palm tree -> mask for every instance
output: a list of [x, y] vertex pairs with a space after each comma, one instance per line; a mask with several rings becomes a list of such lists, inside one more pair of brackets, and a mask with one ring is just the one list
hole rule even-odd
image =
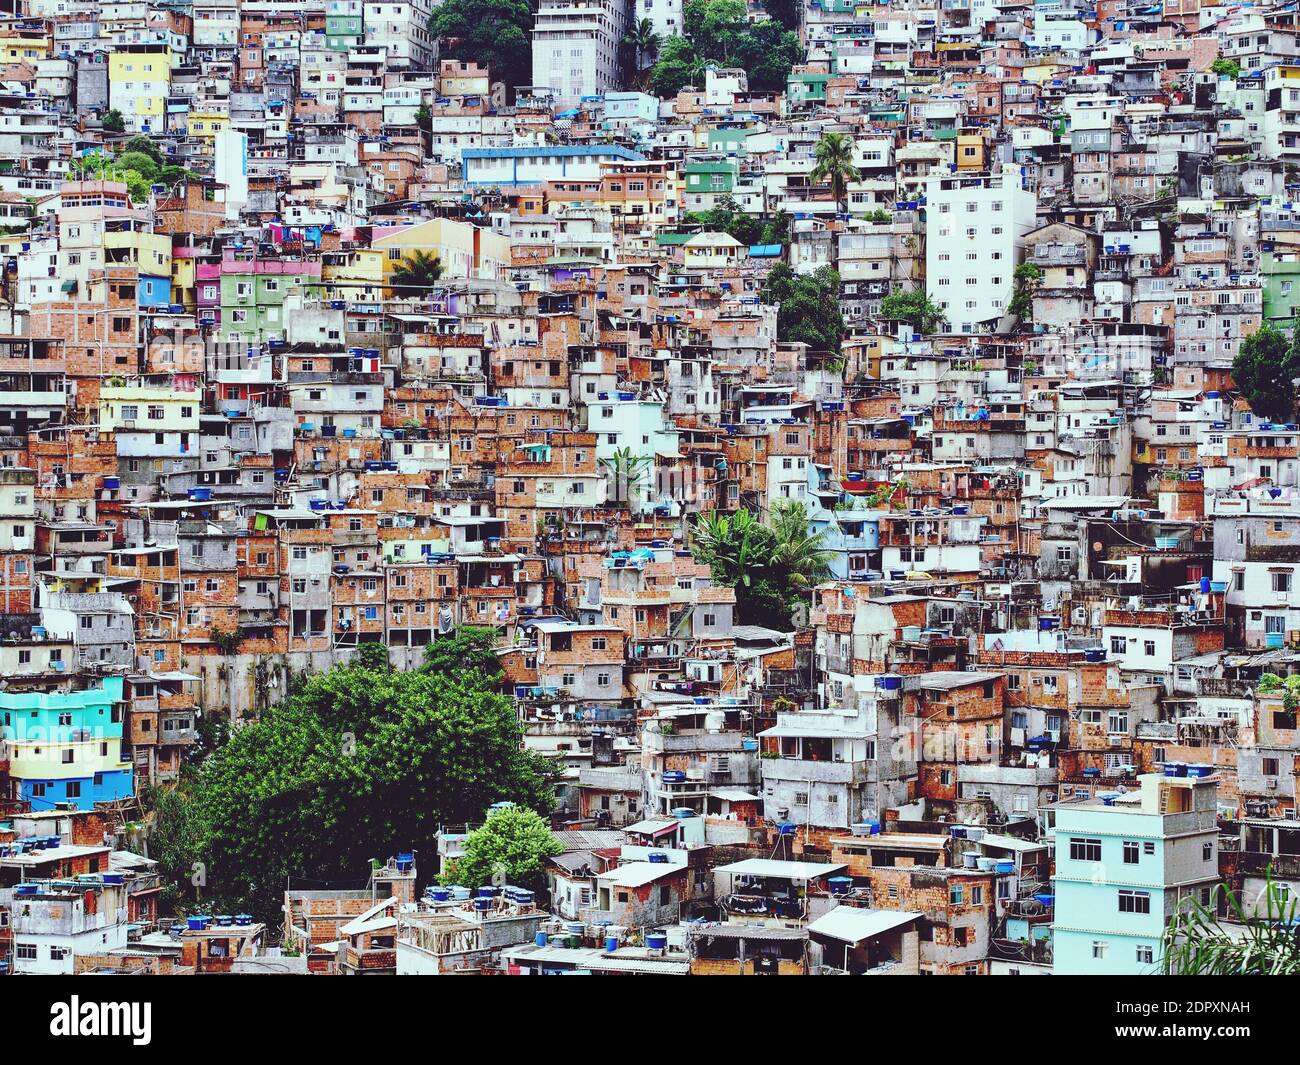
[[638, 489], [645, 481], [647, 468], [654, 462], [649, 456], [636, 456], [629, 447], [623, 447], [615, 450], [609, 457], [600, 460], [600, 464], [614, 476], [615, 485], [613, 499], [618, 502], [631, 503]]
[[1166, 927], [1160, 969], [1167, 975], [1294, 975], [1300, 973], [1300, 938], [1297, 934], [1297, 901], [1284, 896], [1273, 881], [1271, 866], [1267, 874], [1265, 892], [1249, 914], [1236, 893], [1219, 885], [1214, 891], [1222, 894], [1231, 921], [1222, 922], [1216, 910], [1190, 897]]
[[410, 294], [432, 288], [443, 275], [443, 267], [439, 256], [422, 250], [416, 250], [406, 257], [391, 274], [389, 280], [390, 287], [399, 291], [397, 295]]
[[816, 165], [811, 175], [813, 182], [829, 181], [836, 203], [841, 205], [847, 214], [847, 184], [860, 180], [860, 175], [853, 163], [853, 141], [843, 133], [829, 132], [820, 137], [815, 149]]
[[633, 52], [635, 59], [635, 68], [638, 73], [655, 62], [662, 46], [662, 36], [655, 31], [654, 22], [648, 18], [642, 18], [629, 29], [621, 43]]
[[808, 513], [803, 503], [796, 500], [782, 500], [774, 506], [772, 518], [772, 529], [775, 541], [770, 564], [772, 571], [782, 575], [790, 588], [805, 589], [830, 576], [830, 553], [823, 548], [823, 532], [810, 533]]

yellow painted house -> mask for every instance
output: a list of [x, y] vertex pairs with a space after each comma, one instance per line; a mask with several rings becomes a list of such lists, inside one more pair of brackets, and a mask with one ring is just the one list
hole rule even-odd
[[382, 253], [385, 281], [401, 265], [402, 261], [416, 251], [434, 254], [441, 259], [444, 278], [501, 278], [511, 265], [511, 243], [508, 237], [490, 230], [452, 219], [437, 218], [421, 222], [390, 227], [375, 227], [371, 243], [372, 248]]
[[170, 91], [170, 77], [173, 64], [172, 50], [165, 46], [152, 46], [147, 50], [116, 52], [109, 54], [109, 107], [122, 113], [128, 131], [161, 133], [164, 129], [166, 101]]
[[322, 297], [328, 299], [343, 299], [364, 302], [382, 299], [384, 292], [385, 268], [385, 256], [383, 251], [372, 247], [336, 252], [327, 252], [322, 255]]

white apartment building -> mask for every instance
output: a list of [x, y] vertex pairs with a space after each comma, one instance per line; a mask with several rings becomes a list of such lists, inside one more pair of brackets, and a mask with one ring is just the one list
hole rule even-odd
[[620, 42], [628, 30], [630, 6], [626, 0], [541, 0], [533, 33], [533, 85], [551, 89], [559, 106], [572, 106], [585, 96], [598, 96], [618, 86]]
[[927, 296], [944, 311], [951, 332], [977, 333], [984, 324], [1002, 317], [1012, 296], [1014, 270], [1024, 257], [1024, 236], [1035, 223], [1036, 195], [1023, 187], [1019, 167], [1006, 166], [997, 174], [963, 175], [941, 170], [932, 172], [927, 183]]
[[436, 56], [436, 42], [429, 33], [428, 24], [433, 8], [432, 0], [413, 0], [409, 2], [365, 3], [364, 8], [364, 43], [384, 49], [388, 67], [413, 66], [419, 68], [429, 68]]
[[[665, 42], [671, 36], [683, 34], [683, 14], [684, 0], [635, 0], [635, 20], [638, 24], [642, 19], [648, 19], [654, 24], [654, 30]], [[643, 57], [642, 64], [649, 65], [647, 57]]]

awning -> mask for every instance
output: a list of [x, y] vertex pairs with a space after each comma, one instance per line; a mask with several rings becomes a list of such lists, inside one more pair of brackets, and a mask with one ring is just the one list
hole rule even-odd
[[852, 945], [856, 945], [893, 929], [913, 922], [924, 915], [918, 912], [877, 910], [840, 905], [808, 925], [809, 932], [825, 935]]

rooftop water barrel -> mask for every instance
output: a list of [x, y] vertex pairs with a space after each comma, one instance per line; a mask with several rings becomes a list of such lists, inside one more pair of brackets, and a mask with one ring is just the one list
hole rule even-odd
[[871, 836], [872, 835], [880, 834], [881, 830], [881, 822], [873, 820], [867, 822]]
[[746, 751], [755, 751], [759, 749], [759, 741], [755, 738], [744, 738], [742, 741], [742, 749]]
[[1101, 662], [1105, 661], [1106, 653], [1103, 648], [1087, 648], [1084, 653], [1085, 661], [1092, 663]]
[[581, 937], [585, 930], [584, 922], [566, 922], [565, 928], [568, 935]]
[[662, 781], [665, 783], [673, 783], [684, 782], [686, 778], [684, 771], [666, 771], [662, 773]]
[[31, 883], [20, 883], [15, 888], [15, 894], [24, 896], [37, 894], [39, 889], [37, 884]]
[[1174, 761], [1164, 763], [1164, 776], [1171, 778], [1181, 778], [1187, 776], [1187, 767], [1185, 763]]
[[985, 829], [980, 826], [968, 826], [966, 835], [969, 840], [973, 841], [977, 841], [983, 838], [985, 834]]
[[1085, 767], [1082, 772], [1082, 776], [1095, 778], [1101, 776], [1101, 769], [1096, 767]]
[[124, 881], [124, 876], [120, 873], [102, 873], [102, 879], [105, 884], [122, 884]]
[[521, 889], [512, 897], [512, 901], [517, 905], [524, 906], [529, 906], [533, 905], [535, 898], [534, 892], [526, 889]]
[[605, 951], [608, 953], [614, 953], [619, 947], [619, 938], [613, 934], [606, 937], [605, 944]]
[[1201, 763], [1189, 763], [1186, 768], [1186, 777], [1199, 779], [1208, 777], [1213, 775], [1215, 771], [1215, 767], [1213, 765]]
[[1040, 893], [1033, 896], [1036, 901], [1045, 906], [1049, 907], [1054, 905], [1054, 895], [1047, 893]]
[[1265, 634], [1265, 646], [1269, 649], [1281, 649], [1284, 645], [1285, 634], [1282, 632], [1269, 632]]
[[950, 830], [950, 836], [955, 839], [966, 839], [966, 826], [953, 826]]
[[648, 855], [648, 862], [655, 864], [664, 864], [668, 863], [669, 857], [666, 853], [658, 852], [653, 852]]
[[492, 907], [492, 899], [488, 897], [478, 897], [473, 900], [473, 909], [480, 912], [484, 912], [489, 911]]
[[233, 915], [217, 915], [215, 919], [217, 924], [220, 926], [232, 926], [234, 922]]
[[977, 862], [978, 868], [983, 871], [989, 872], [993, 871], [996, 865], [995, 859], [989, 857], [981, 856]]
[[922, 631], [922, 626], [904, 626], [902, 629], [902, 637], [904, 641], [911, 642], [916, 642], [921, 639]]
[[245, 927], [250, 926], [253, 920], [252, 915], [245, 913], [242, 913], [235, 915], [235, 926]]
[[457, 885], [451, 887], [452, 898], [457, 901], [466, 901], [470, 899], [472, 895], [471, 889], [467, 887]]
[[205, 916], [194, 915], [186, 918], [186, 923], [189, 930], [196, 931], [201, 931], [206, 927], [207, 919]]
[[1208, 594], [1211, 590], [1211, 583], [1210, 578], [1206, 576], [1201, 576], [1199, 583], [1199, 589], [1201, 594]]
[[778, 833], [783, 836], [794, 836], [797, 826], [792, 822], [785, 821], [778, 824]]
[[852, 889], [853, 883], [852, 877], [844, 876], [833, 876], [828, 879], [828, 884], [831, 894], [837, 896], [846, 895]]
[[1097, 797], [1100, 798], [1105, 806], [1113, 806], [1116, 800], [1120, 795], [1122, 793], [1116, 792], [1100, 792]]
[[646, 944], [649, 949], [656, 950], [665, 950], [667, 947], [667, 938], [666, 934], [658, 933], [653, 933], [646, 936]]
[[1013, 860], [1005, 859], [996, 860], [995, 867], [995, 872], [1000, 875], [1005, 875], [1014, 874], [1015, 870], [1015, 864]]
[[963, 851], [963, 867], [969, 869], [973, 869], [977, 868], [978, 859], [981, 853], [975, 850]]
[[170, 925], [168, 930], [170, 935], [174, 938], [179, 938], [184, 931], [186, 926], [181, 923], [174, 923]]
[[536, 933], [535, 942], [536, 946], [541, 947], [546, 947], [548, 942], [548, 934], [544, 931], [539, 931]]
[[435, 886], [428, 892], [434, 902], [445, 902], [450, 901], [452, 893], [450, 888], [446, 887]]
[[486, 885], [479, 888], [477, 894], [479, 898], [491, 899], [496, 897], [501, 893], [498, 887], [490, 885]]
[[690, 818], [696, 816], [696, 811], [691, 808], [681, 807], [679, 808], [673, 808], [670, 812], [673, 817], [680, 819]]
[[1040, 616], [1039, 621], [1039, 627], [1040, 631], [1050, 631], [1056, 629], [1059, 624], [1059, 618], [1052, 616]]
[[877, 682], [880, 689], [887, 691], [901, 691], [903, 684], [903, 679], [901, 675], [893, 674], [886, 674], [879, 677]]

